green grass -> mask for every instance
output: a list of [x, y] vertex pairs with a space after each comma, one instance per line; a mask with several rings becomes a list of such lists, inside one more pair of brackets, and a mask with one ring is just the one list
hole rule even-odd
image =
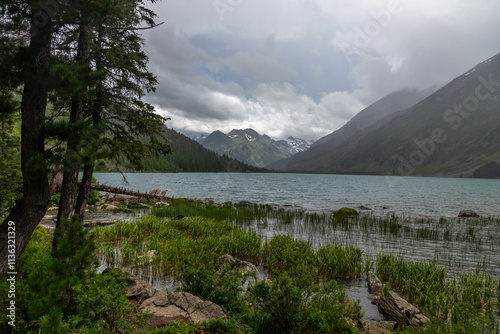
[[432, 262], [428, 263], [411, 262], [389, 255], [378, 255], [376, 263], [377, 273], [381, 280], [388, 283], [405, 298], [412, 303], [417, 303], [422, 310], [433, 319], [433, 325], [429, 325], [432, 332], [447, 333], [453, 333], [460, 328], [466, 333], [492, 333], [498, 324], [500, 281], [490, 274], [480, 270], [463, 274], [458, 277], [450, 279], [446, 269]]
[[[246, 203], [228, 203], [220, 204], [183, 200], [174, 200], [169, 207], [153, 210], [153, 215], [143, 217], [134, 223], [120, 223], [108, 228], [97, 228], [96, 232], [100, 255], [114, 265], [130, 267], [156, 275], [184, 277], [189, 272], [195, 280], [204, 272], [217, 282], [217, 274], [211, 271], [220, 255], [227, 254], [262, 266], [267, 269], [271, 285], [274, 275], [288, 274], [292, 277], [305, 269], [317, 283], [361, 276], [376, 263], [376, 271], [384, 281], [410, 301], [419, 305], [426, 315], [432, 317], [434, 327], [429, 327], [429, 332], [445, 333], [460, 332], [459, 328], [489, 330], [498, 323], [498, 295], [500, 291], [499, 279], [480, 271], [454, 276], [444, 268], [433, 263], [411, 262], [392, 255], [379, 255], [376, 261], [365, 254], [358, 248], [349, 245], [351, 236], [368, 239], [381, 236], [395, 240], [410, 240], [416, 244], [442, 244], [443, 248], [435, 255], [442, 261], [449, 261], [450, 268], [457, 265], [456, 255], [448, 254], [448, 249], [463, 248], [481, 255], [482, 247], [496, 245], [500, 231], [500, 219], [495, 217], [475, 219], [411, 219], [393, 215], [379, 216], [364, 214], [357, 216], [334, 215], [329, 212], [308, 212], [301, 210]], [[336, 239], [339, 244], [318, 242], [313, 239], [316, 234], [338, 232]], [[266, 237], [259, 236], [256, 232], [260, 227], [273, 232]], [[215, 282], [209, 289], [207, 296], [219, 295]], [[156, 251], [152, 257], [144, 256], [150, 250]], [[403, 250], [411, 255], [412, 248]], [[446, 324], [452, 325], [446, 329]]]
[[[218, 221], [201, 217], [191, 217], [180, 220], [166, 220], [151, 216], [145, 216], [133, 223], [119, 223], [109, 228], [96, 229], [96, 240], [100, 243], [99, 254], [109, 262], [122, 266], [139, 268], [166, 275], [176, 274], [180, 269], [183, 262], [188, 261], [194, 265], [214, 262], [219, 255], [229, 254], [244, 260], [258, 263], [262, 240], [254, 233], [245, 231], [225, 221]], [[151, 261], [145, 255], [149, 251], [157, 251]]]

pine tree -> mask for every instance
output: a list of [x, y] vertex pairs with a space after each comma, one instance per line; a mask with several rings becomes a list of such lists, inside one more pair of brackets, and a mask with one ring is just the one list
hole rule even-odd
[[[120, 1], [106, 0], [99, 1], [75, 0], [60, 1], [51, 5], [44, 1], [19, 0], [15, 1], [0, 0], [0, 10], [2, 34], [19, 47], [12, 53], [17, 62], [0, 64], [1, 74], [15, 79], [13, 87], [22, 86], [21, 166], [23, 177], [23, 197], [12, 210], [6, 220], [16, 222], [16, 255], [20, 257], [34, 229], [45, 213], [50, 199], [48, 177], [53, 164], [62, 166], [64, 171], [63, 187], [58, 219], [58, 229], [62, 220], [68, 218], [74, 212], [83, 214], [95, 162], [103, 158], [113, 158], [123, 154], [138, 168], [142, 167], [142, 156], [157, 152], [168, 153], [171, 149], [161, 138], [161, 129], [166, 119], [154, 113], [154, 107], [140, 100], [146, 93], [155, 90], [156, 78], [147, 69], [147, 57], [142, 49], [142, 41], [138, 33], [144, 23], [148, 29], [155, 26], [154, 13], [145, 7], [143, 1], [131, 0]], [[7, 258], [7, 223], [0, 225], [0, 257]], [[77, 176], [83, 167], [84, 179], [79, 190]], [[2, 262], [0, 277], [8, 270], [7, 264]], [[52, 111], [46, 115], [47, 102], [50, 96]], [[48, 149], [44, 146], [49, 143], [56, 143]], [[74, 208], [77, 190], [80, 195]], [[29, 35], [29, 46], [24, 42]]]

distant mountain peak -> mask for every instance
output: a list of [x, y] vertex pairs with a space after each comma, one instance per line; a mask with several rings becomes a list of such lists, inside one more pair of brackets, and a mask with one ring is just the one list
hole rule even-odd
[[293, 155], [304, 150], [308, 149], [310, 144], [304, 140], [292, 137], [286, 140], [277, 140], [273, 139], [267, 135], [261, 135], [253, 129], [249, 128], [245, 129], [234, 129], [226, 135], [219, 131], [215, 131], [204, 140], [202, 144], [206, 147], [221, 154], [225, 154], [229, 156], [255, 166], [263, 167], [273, 162]]

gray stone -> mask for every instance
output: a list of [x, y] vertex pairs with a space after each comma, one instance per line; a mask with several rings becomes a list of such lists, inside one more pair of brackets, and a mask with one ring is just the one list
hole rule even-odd
[[194, 295], [184, 292], [177, 292], [169, 294], [157, 290], [151, 298], [144, 300], [140, 306], [140, 310], [151, 312], [155, 318], [155, 323], [162, 325], [174, 320], [181, 320], [187, 322], [199, 323], [226, 317], [226, 315], [219, 306], [209, 301], [203, 301]]
[[172, 321], [178, 320], [188, 322], [198, 323], [227, 317], [221, 308], [217, 305], [209, 301], [203, 301], [199, 298], [191, 294], [184, 292], [177, 292], [168, 294], [165, 292], [154, 289], [152, 286], [129, 273], [126, 273], [127, 277], [126, 296], [132, 300], [139, 300], [139, 308], [143, 311], [151, 313], [152, 317], [147, 320], [147, 326], [140, 330], [151, 330], [162, 327]]
[[475, 211], [471, 210], [461, 210], [458, 216], [458, 217], [465, 218], [476, 218], [480, 217]]
[[382, 284], [380, 280], [378, 278], [373, 272], [369, 271], [367, 275], [368, 285], [368, 289], [369, 293], [374, 294], [378, 294], [378, 293], [382, 288]]
[[238, 259], [228, 254], [226, 254], [221, 256], [220, 255], [219, 259], [223, 264], [228, 263], [232, 267], [238, 270], [242, 275], [253, 272], [257, 272], [257, 267], [253, 264], [249, 262]]
[[155, 294], [156, 290], [152, 286], [130, 274], [128, 274], [128, 278], [131, 284], [126, 287], [126, 297], [130, 299], [146, 299], [150, 298]]
[[110, 219], [104, 219], [88, 220], [90, 221], [85, 220], [83, 226], [88, 227], [99, 226], [103, 226], [112, 225], [116, 223], [121, 220], [118, 218], [112, 218]]
[[376, 322], [372, 322], [364, 320], [360, 320], [361, 323], [363, 331], [362, 333], [367, 334], [388, 334], [392, 333], [391, 329], [393, 329], [396, 324], [395, 322], [384, 321]]
[[120, 210], [120, 208], [114, 205], [110, 204], [103, 204], [97, 208], [100, 210], [103, 210], [116, 211]]

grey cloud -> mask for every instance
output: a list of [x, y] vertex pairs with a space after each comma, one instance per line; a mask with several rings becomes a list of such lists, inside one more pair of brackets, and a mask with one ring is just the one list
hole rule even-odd
[[245, 0], [240, 2], [220, 20], [211, 2], [172, 0], [153, 5], [161, 20], [166, 22], [165, 26], [145, 32], [151, 68], [158, 77], [160, 84], [155, 94], [146, 97], [173, 118], [172, 124], [191, 131], [228, 130], [232, 127], [254, 127], [257, 131], [283, 137], [290, 135], [316, 139], [337, 129], [364, 106], [394, 91], [408, 87], [424, 88], [445, 83], [500, 51], [499, 19], [500, 2], [491, 0], [468, 2], [457, 0], [424, 0], [417, 2], [400, 0], [403, 10], [373, 36], [354, 61], [346, 58], [339, 46], [340, 42], [353, 44], [355, 28], [364, 29], [367, 23], [374, 22], [373, 12], [386, 10], [393, 0], [328, 1], [324, 0], [275, 1]]
[[244, 76], [248, 76], [255, 80], [255, 82], [267, 82], [284, 81], [289, 80], [291, 76], [295, 75], [294, 71], [279, 62], [278, 59], [273, 58], [260, 54], [239, 52], [227, 59], [227, 64], [231, 69], [233, 71]]

